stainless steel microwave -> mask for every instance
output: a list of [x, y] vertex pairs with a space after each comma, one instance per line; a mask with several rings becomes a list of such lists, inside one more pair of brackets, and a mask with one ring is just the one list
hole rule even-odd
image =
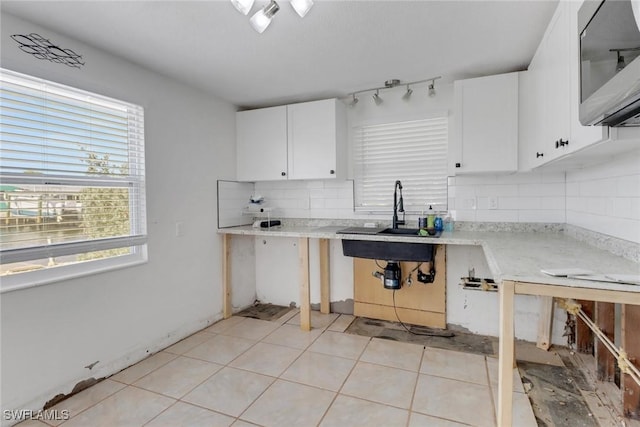
[[640, 126], [640, 0], [586, 0], [578, 11], [578, 30], [580, 45], [580, 105], [579, 112], [580, 122], [584, 125], [623, 126]]

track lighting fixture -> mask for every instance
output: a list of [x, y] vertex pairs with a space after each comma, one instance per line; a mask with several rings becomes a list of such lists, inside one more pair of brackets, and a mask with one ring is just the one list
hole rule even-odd
[[[253, 15], [250, 20], [250, 24], [258, 33], [262, 33], [270, 24], [274, 15], [281, 9], [275, 0], [270, 0], [269, 4], [264, 7]], [[313, 0], [290, 0], [290, 3], [293, 8], [300, 17], [304, 17], [309, 11], [314, 4]], [[255, 0], [230, 0], [233, 6], [241, 13], [247, 15], [253, 7]]]
[[374, 101], [376, 105], [380, 105], [383, 101], [382, 99], [379, 95], [379, 90], [376, 90], [376, 92], [373, 96]]
[[385, 81], [384, 86], [362, 90], [353, 92], [349, 94], [352, 99], [348, 102], [350, 106], [355, 106], [358, 102], [357, 94], [368, 92], [375, 92], [372, 97], [376, 105], [380, 105], [383, 101], [383, 99], [380, 95], [380, 90], [385, 90], [392, 89], [399, 85], [406, 85], [406, 90], [402, 96], [402, 100], [408, 101], [410, 100], [414, 91], [411, 87], [421, 83], [430, 82], [427, 93], [430, 97], [434, 97], [436, 95], [435, 86], [435, 81], [442, 76], [438, 76], [427, 79], [411, 82], [402, 82], [397, 79], [392, 79]]

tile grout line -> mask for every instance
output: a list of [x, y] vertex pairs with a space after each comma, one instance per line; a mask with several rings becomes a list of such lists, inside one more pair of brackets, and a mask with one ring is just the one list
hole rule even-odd
[[406, 426], [409, 427], [411, 419], [413, 412], [413, 406], [420, 376], [422, 365], [423, 364], [426, 350], [426, 345], [423, 345], [423, 349], [417, 371], [416, 381], [414, 385], [413, 391], [409, 407], [409, 415], [407, 421]]

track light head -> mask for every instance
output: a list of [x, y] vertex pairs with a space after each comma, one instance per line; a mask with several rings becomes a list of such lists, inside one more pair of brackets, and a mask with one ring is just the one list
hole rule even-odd
[[376, 92], [373, 96], [373, 99], [376, 105], [380, 105], [383, 101], [383, 100], [379, 95], [379, 90], [376, 90]]
[[232, 5], [241, 13], [244, 15], [247, 15], [253, 6], [254, 2], [254, 0], [231, 0]]
[[413, 91], [408, 84], [407, 87], [407, 89], [405, 93], [402, 98], [402, 99], [406, 101], [409, 100], [413, 92]]
[[616, 72], [619, 72], [624, 69], [626, 65], [625, 62], [624, 56], [621, 55], [619, 51], [617, 53], [617, 59]]
[[357, 98], [355, 93], [353, 94], [352, 95], [352, 101], [348, 104], [353, 107], [354, 106], [359, 102], [359, 99]]
[[435, 97], [436, 93], [434, 85], [435, 85], [434, 81], [433, 80], [430, 85], [428, 87], [428, 96], [431, 97]]
[[273, 17], [280, 9], [278, 4], [273, 0], [271, 0], [265, 7], [254, 14], [250, 20], [251, 26], [259, 33], [263, 33], [266, 28], [268, 27], [271, 22]]
[[314, 4], [313, 0], [290, 0], [291, 5], [299, 16], [303, 19], [313, 5]]

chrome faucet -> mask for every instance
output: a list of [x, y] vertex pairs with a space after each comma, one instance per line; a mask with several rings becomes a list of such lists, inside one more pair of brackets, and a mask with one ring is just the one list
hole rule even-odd
[[[396, 180], [394, 190], [393, 211], [392, 228], [397, 229], [399, 225], [405, 225], [405, 213], [403, 205], [402, 189], [402, 185], [400, 180]], [[398, 212], [403, 213], [403, 219], [401, 220], [398, 219]], [[400, 196], [398, 201], [398, 189]]]

